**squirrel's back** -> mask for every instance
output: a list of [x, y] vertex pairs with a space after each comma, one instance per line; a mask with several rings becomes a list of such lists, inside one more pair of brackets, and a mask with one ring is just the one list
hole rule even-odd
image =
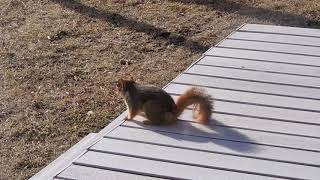
[[165, 108], [163, 109], [169, 112], [172, 112], [176, 110], [176, 105], [174, 101], [170, 95], [162, 89], [154, 86], [144, 85], [139, 84], [135, 84], [136, 87], [138, 92], [140, 101], [144, 104], [145, 103], [148, 101], [153, 100], [157, 100], [161, 106], [161, 107], [158, 108]]

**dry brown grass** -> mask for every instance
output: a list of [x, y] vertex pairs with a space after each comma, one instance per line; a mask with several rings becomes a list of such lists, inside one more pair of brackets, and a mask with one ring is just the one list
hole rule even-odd
[[[98, 132], [125, 109], [122, 101], [114, 93], [113, 82], [119, 77], [129, 74], [133, 75], [140, 82], [163, 86], [183, 70], [206, 50], [242, 24], [248, 22], [320, 28], [320, 2], [316, 0], [301, 1], [297, 0], [243, 0], [239, 1], [233, 0], [152, 0], [148, 1], [138, 0], [116, 0], [110, 1], [94, 0], [1, 0], [0, 5], [0, 130], [0, 179], [24, 179], [34, 174], [91, 131]], [[87, 115], [87, 111], [93, 111], [94, 115]]]

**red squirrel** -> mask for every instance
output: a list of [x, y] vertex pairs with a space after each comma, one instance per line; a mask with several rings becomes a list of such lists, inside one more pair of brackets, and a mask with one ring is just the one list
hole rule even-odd
[[143, 121], [144, 124], [151, 124], [155, 125], [166, 124], [170, 124], [176, 122], [178, 118], [186, 108], [190, 105], [194, 105], [194, 117], [197, 122], [201, 123], [206, 124], [211, 116], [213, 108], [213, 102], [211, 96], [207, 94], [201, 89], [193, 87], [189, 89], [181, 95], [178, 99], [176, 104], [170, 95], [162, 89], [157, 87], [144, 85], [137, 83], [133, 80], [128, 80], [120, 79], [117, 83], [117, 90], [121, 97], [123, 98], [128, 109], [128, 120], [132, 119], [139, 113], [143, 112], [148, 120]]

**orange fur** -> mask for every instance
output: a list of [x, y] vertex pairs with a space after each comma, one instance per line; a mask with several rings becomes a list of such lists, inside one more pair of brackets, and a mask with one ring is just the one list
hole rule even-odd
[[[188, 107], [186, 106], [195, 105], [194, 110], [194, 116], [196, 117], [196, 121], [200, 123], [206, 124], [210, 118], [213, 108], [213, 102], [210, 97], [210, 96], [206, 94], [203, 90], [193, 87], [187, 91], [179, 97], [176, 103], [177, 107], [177, 109], [176, 113], [177, 117], [181, 115], [181, 113]], [[196, 111], [198, 112], [196, 114], [195, 110]]]

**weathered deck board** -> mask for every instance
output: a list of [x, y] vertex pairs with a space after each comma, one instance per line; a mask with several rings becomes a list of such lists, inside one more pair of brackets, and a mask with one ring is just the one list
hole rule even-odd
[[[271, 107], [260, 106], [248, 104], [220, 101], [216, 100], [215, 103], [215, 107], [214, 111], [217, 112], [230, 114], [248, 116], [253, 117], [257, 117], [276, 120], [292, 122], [301, 123], [311, 124], [316, 125], [320, 125], [319, 117], [319, 113], [316, 112], [300, 111], [288, 109], [283, 109]], [[177, 99], [177, 96], [173, 96], [174, 99]]]
[[107, 169], [120, 170], [124, 172], [139, 173], [146, 175], [155, 176], [173, 179], [210, 179], [215, 178], [223, 180], [232, 179], [268, 179], [268, 177], [244, 173], [236, 172], [225, 170], [212, 169], [200, 167], [181, 164], [172, 163], [141, 158], [117, 155], [113, 154], [103, 153], [88, 151], [86, 154], [77, 160], [76, 160], [75, 164], [89, 165], [93, 166], [102, 167]]
[[140, 123], [145, 119], [139, 115], [134, 121], [124, 121], [124, 113], [117, 119], [103, 135], [99, 134], [100, 139], [87, 146], [86, 151], [71, 162], [64, 170], [57, 172], [54, 178], [59, 179], [153, 179], [161, 178], [176, 179], [307, 179], [317, 180], [320, 176], [320, 30], [252, 24], [247, 24], [233, 33], [215, 47], [207, 51], [199, 60], [171, 82], [165, 89], [175, 100], [187, 89], [193, 86], [203, 87], [215, 100], [215, 106], [214, 111], [207, 126], [193, 121], [192, 114], [190, 107], [179, 117], [179, 121], [175, 124], [170, 126], [147, 126]]
[[316, 29], [300, 28], [293, 27], [277, 26], [269, 25], [251, 24], [246, 24], [239, 30], [241, 31], [260, 32], [269, 33], [282, 34], [295, 35], [299, 36], [303, 36], [320, 37], [320, 30]]
[[[312, 166], [320, 166], [320, 153], [300, 150], [270, 146], [254, 144], [239, 142], [196, 136], [192, 136], [174, 132], [163, 132], [168, 130], [164, 128], [157, 127], [158, 131], [156, 131], [154, 127], [146, 127], [139, 124], [134, 124], [131, 122], [126, 122], [125, 125], [129, 125], [118, 128], [109, 134], [106, 138], [110, 137], [153, 144], [176, 147], [184, 149], [188, 149], [202, 151], [206, 152], [221, 153], [233, 155], [237, 155], [246, 157], [250, 157], [264, 159], [301, 164], [306, 164]], [[139, 128], [134, 128], [133, 126], [137, 127]]]
[[239, 49], [254, 50], [270, 52], [286, 53], [293, 54], [297, 54], [307, 56], [315, 56], [320, 57], [320, 47], [315, 47], [296, 45], [282, 44], [276, 43], [260, 42], [254, 41], [250, 41], [236, 40], [228, 39], [219, 44], [219, 47], [223, 47]]
[[257, 82], [261, 82], [277, 84], [296, 86], [312, 88], [320, 88], [320, 83], [319, 78], [310, 77], [298, 76], [283, 74], [276, 74], [264, 72], [250, 71], [238, 69], [225, 68], [219, 67], [212, 67], [199, 65], [195, 65], [186, 72], [188, 73], [209, 76], [218, 77], [222, 77], [226, 78], [244, 80]]
[[251, 50], [235, 49], [219, 47], [215, 47], [206, 52], [206, 55], [215, 56], [227, 57], [238, 58], [248, 59], [256, 61], [263, 61], [279, 63], [294, 64], [308, 66], [313, 66], [320, 67], [320, 61], [319, 57], [307, 56], [292, 54], [287, 54], [272, 52], [257, 51]]
[[221, 77], [214, 77], [202, 76], [191, 74], [182, 74], [172, 81], [175, 83], [190, 84], [188, 85], [199, 86], [210, 87], [224, 89], [236, 90], [240, 91], [256, 93], [261, 94], [267, 94], [284, 96], [304, 98], [305, 99], [313, 99], [320, 100], [320, 89], [312, 88], [307, 88], [295, 86], [289, 86], [285, 85], [273, 84], [261, 82], [252, 82], [245, 80], [230, 79]]
[[113, 171], [109, 170], [96, 168], [83, 166], [75, 165], [71, 165], [71, 166], [64, 170], [64, 171], [57, 175], [57, 178], [66, 179], [80, 179], [101, 180], [105, 179], [112, 180], [126, 179], [131, 180], [159, 180], [163, 178], [158, 178], [133, 174], [125, 173], [117, 171]]
[[[280, 96], [261, 94], [246, 92], [242, 92], [230, 90], [210, 88], [204, 88], [209, 94], [213, 94], [215, 99], [218, 100], [229, 101], [243, 103], [249, 103], [264, 106], [268, 106], [282, 108], [294, 109], [298, 110], [320, 112], [320, 100], [315, 100], [296, 98]], [[191, 85], [175, 84], [171, 83], [167, 88], [166, 86], [166, 91], [172, 94], [180, 94], [184, 92], [191, 87], [189, 86]]]
[[[159, 129], [165, 132], [175, 132], [181, 134], [203, 137], [221, 139], [249, 143], [260, 144], [264, 145], [280, 147], [310, 151], [320, 152], [320, 143], [319, 139], [313, 138], [294, 136], [284, 134], [280, 134], [265, 132], [242, 129], [233, 128], [218, 126], [214, 127], [204, 126], [198, 123], [194, 124], [190, 124], [190, 122], [182, 122], [177, 123], [176, 125], [164, 128], [160, 127], [152, 127], [153, 130], [157, 130]], [[139, 127], [139, 124], [133, 122], [129, 123], [129, 122], [125, 125], [132, 127]]]
[[239, 59], [223, 57], [218, 57], [206, 56], [200, 60], [197, 64], [213, 66], [224, 67], [234, 68], [241, 69], [256, 71], [285, 74], [298, 75], [304, 76], [319, 77], [320, 79], [320, 68], [316, 67], [309, 66], [305, 66], [290, 64], [285, 64], [277, 63], [262, 61], [256, 61], [243, 59]]
[[284, 43], [300, 45], [307, 46], [319, 46], [320, 48], [320, 37], [315, 38], [315, 37], [296, 36], [286, 35], [273, 34], [263, 33], [255, 33], [255, 34], [248, 32], [236, 32], [230, 36], [229, 39], [233, 39], [251, 41], [271, 42], [280, 43]]
[[[255, 117], [248, 117], [236, 115], [223, 114], [219, 113], [214, 113], [211, 117], [209, 124], [214, 127], [217, 126], [224, 126], [240, 128], [250, 129], [254, 130], [270, 132], [294, 135], [299, 136], [306, 136], [311, 137], [320, 138], [320, 126], [298, 123], [294, 123], [274, 120], [254, 118]], [[186, 110], [179, 118], [180, 120], [189, 121], [194, 121], [192, 117], [192, 110]]]
[[[216, 169], [214, 168], [221, 168], [231, 170], [240, 171], [268, 176], [273, 176], [293, 178], [306, 178], [308, 179], [320, 176], [319, 168], [301, 165], [257, 159], [235, 156], [196, 151], [178, 148], [159, 146], [151, 144], [147, 144], [113, 139], [104, 139], [96, 144], [90, 149], [102, 152], [111, 153], [115, 152], [119, 154], [162, 161], [183, 164]], [[304, 171], [307, 174], [302, 174], [298, 171]], [[240, 162], [243, 166], [238, 166]], [[253, 168], [252, 164], [256, 164]], [[186, 158], [187, 157], [193, 157], [191, 158]]]

